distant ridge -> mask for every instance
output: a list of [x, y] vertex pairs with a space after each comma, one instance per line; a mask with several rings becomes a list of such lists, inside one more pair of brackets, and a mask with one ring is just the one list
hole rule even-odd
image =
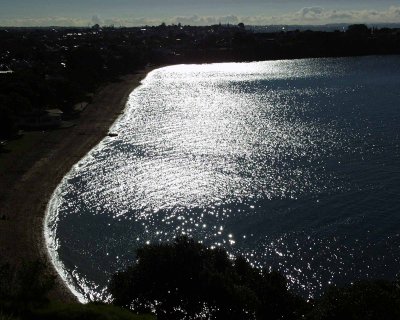
[[[289, 25], [285, 24], [273, 25], [245, 25], [245, 29], [251, 31], [260, 33], [265, 32], [296, 31], [294, 30], [305, 31], [307, 30], [314, 31], [332, 32], [337, 30], [342, 31], [346, 30], [348, 26], [355, 23], [337, 23], [335, 24], [313, 25]], [[19, 29], [23, 30], [36, 29], [40, 29], [44, 30], [49, 29], [85, 29], [92, 28], [89, 26], [25, 26], [21, 27], [17, 26], [10, 26], [8, 27], [0, 25], [0, 30], [14, 30]], [[400, 23], [363, 23], [370, 28], [374, 27], [377, 28], [388, 28], [395, 29], [400, 28]], [[127, 27], [123, 26], [117, 27], [112, 26], [112, 28], [119, 29], [138, 29], [146, 27], [150, 26], [143, 26]], [[235, 28], [238, 26], [234, 24], [223, 24], [220, 26]], [[206, 26], [192, 26], [195, 27], [209, 27], [205, 25]], [[103, 26], [102, 28], [107, 28], [107, 26]]]
[[[265, 25], [264, 26], [256, 25], [252, 26], [247, 24], [246, 29], [251, 30], [255, 32], [269, 32], [290, 31], [296, 31], [294, 30], [304, 31], [309, 30], [313, 31], [317, 31], [332, 32], [336, 30], [342, 31], [347, 29], [348, 26], [354, 23], [339, 23], [335, 24], [315, 25]], [[371, 28], [373, 27], [378, 28], [400, 28], [400, 23], [367, 23], [366, 25]]]

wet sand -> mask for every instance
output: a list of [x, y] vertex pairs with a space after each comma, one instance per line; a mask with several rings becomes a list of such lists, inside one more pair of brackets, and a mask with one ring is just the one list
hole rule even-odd
[[45, 243], [43, 231], [43, 223], [47, 205], [54, 190], [71, 167], [108, 134], [109, 128], [123, 110], [129, 95], [151, 69], [147, 69], [135, 74], [124, 76], [120, 81], [107, 84], [102, 87], [95, 93], [92, 103], [87, 106], [74, 127], [42, 132], [29, 133], [21, 139], [29, 139], [29, 143], [21, 151], [1, 154], [3, 168], [0, 168], [0, 262], [8, 262], [15, 266], [24, 261], [30, 261], [41, 259], [47, 262], [49, 266], [49, 271], [57, 276], [56, 286], [51, 295], [52, 299], [65, 302], [77, 301], [76, 297], [72, 294], [58, 275], [50, 262]]

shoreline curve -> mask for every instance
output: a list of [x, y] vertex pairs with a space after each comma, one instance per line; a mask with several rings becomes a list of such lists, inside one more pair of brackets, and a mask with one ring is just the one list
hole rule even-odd
[[48, 264], [48, 272], [56, 276], [56, 284], [54, 289], [50, 294], [50, 299], [63, 302], [78, 302], [78, 298], [74, 295], [58, 273], [51, 259], [46, 243], [44, 231], [47, 209], [54, 193], [64, 177], [78, 161], [82, 158], [107, 135], [109, 129], [124, 110], [129, 96], [134, 89], [139, 86], [147, 74], [156, 67], [144, 69], [135, 73], [121, 77], [120, 81], [105, 84], [96, 91], [93, 100], [82, 113], [75, 126], [70, 128], [38, 133], [24, 154], [6, 154], [7, 159], [5, 167], [0, 170], [0, 215], [5, 218], [0, 221], [0, 262], [7, 262], [16, 267], [24, 261], [42, 260]]

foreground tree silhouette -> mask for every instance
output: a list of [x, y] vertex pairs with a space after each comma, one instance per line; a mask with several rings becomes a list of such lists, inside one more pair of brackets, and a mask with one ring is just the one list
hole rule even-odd
[[364, 280], [342, 287], [330, 287], [321, 298], [317, 301], [313, 311], [308, 315], [307, 320], [340, 320], [344, 319], [355, 320], [395, 320], [400, 319], [400, 287], [398, 283], [393, 283], [383, 280]]
[[47, 296], [55, 283], [55, 277], [47, 272], [48, 265], [38, 260], [37, 261], [25, 262], [16, 268], [8, 264], [0, 263], [0, 316], [3, 312], [20, 316], [25, 319], [31, 312], [35, 308], [45, 307], [49, 301]]
[[133, 309], [139, 312], [155, 311], [158, 319], [195, 319], [205, 315], [210, 319], [298, 319], [308, 305], [302, 300], [287, 291], [285, 279], [282, 275], [274, 272], [260, 271], [250, 266], [248, 262], [241, 257], [231, 260], [223, 249], [210, 250], [203, 245], [184, 237], [176, 239], [174, 243], [153, 245], [147, 246], [137, 251], [137, 262], [123, 271], [113, 275], [109, 288], [114, 298], [114, 304]]

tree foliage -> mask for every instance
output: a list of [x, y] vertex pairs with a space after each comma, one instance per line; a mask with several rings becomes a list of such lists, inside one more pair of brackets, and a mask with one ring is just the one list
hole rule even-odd
[[35, 310], [33, 311], [28, 320], [155, 320], [155, 317], [151, 315], [137, 315], [127, 310], [103, 303], [99, 303], [79, 304], [80, 303], [68, 304], [53, 303], [44, 308]]
[[349, 25], [347, 31], [348, 33], [356, 35], [366, 35], [370, 34], [370, 29], [366, 26], [368, 25], [362, 24], [351, 24], [353, 25]]
[[48, 274], [46, 264], [40, 261], [35, 261], [31, 262], [25, 262], [17, 268], [13, 267], [9, 264], [0, 264], [0, 311], [10, 313], [23, 315], [30, 312], [34, 308], [45, 306], [49, 302], [47, 295], [54, 286], [55, 280], [53, 275]]
[[260, 271], [249, 264], [246, 260], [240, 257], [232, 261], [223, 249], [209, 249], [203, 245], [186, 238], [179, 238], [172, 244], [149, 245], [137, 251], [137, 262], [126, 270], [113, 275], [109, 288], [114, 298], [114, 304], [133, 309], [140, 312], [154, 310], [158, 319], [193, 319], [205, 316], [210, 319], [296, 319], [306, 306], [305, 302], [291, 293], [287, 290], [285, 278], [276, 272]]
[[381, 280], [375, 280], [371, 281], [361, 281], [351, 285], [339, 288], [337, 287], [332, 287], [328, 289], [321, 299], [318, 300], [314, 309], [307, 319], [312, 320], [339, 320], [343, 319], [356, 320], [391, 320], [400, 319], [400, 290], [397, 284]]

